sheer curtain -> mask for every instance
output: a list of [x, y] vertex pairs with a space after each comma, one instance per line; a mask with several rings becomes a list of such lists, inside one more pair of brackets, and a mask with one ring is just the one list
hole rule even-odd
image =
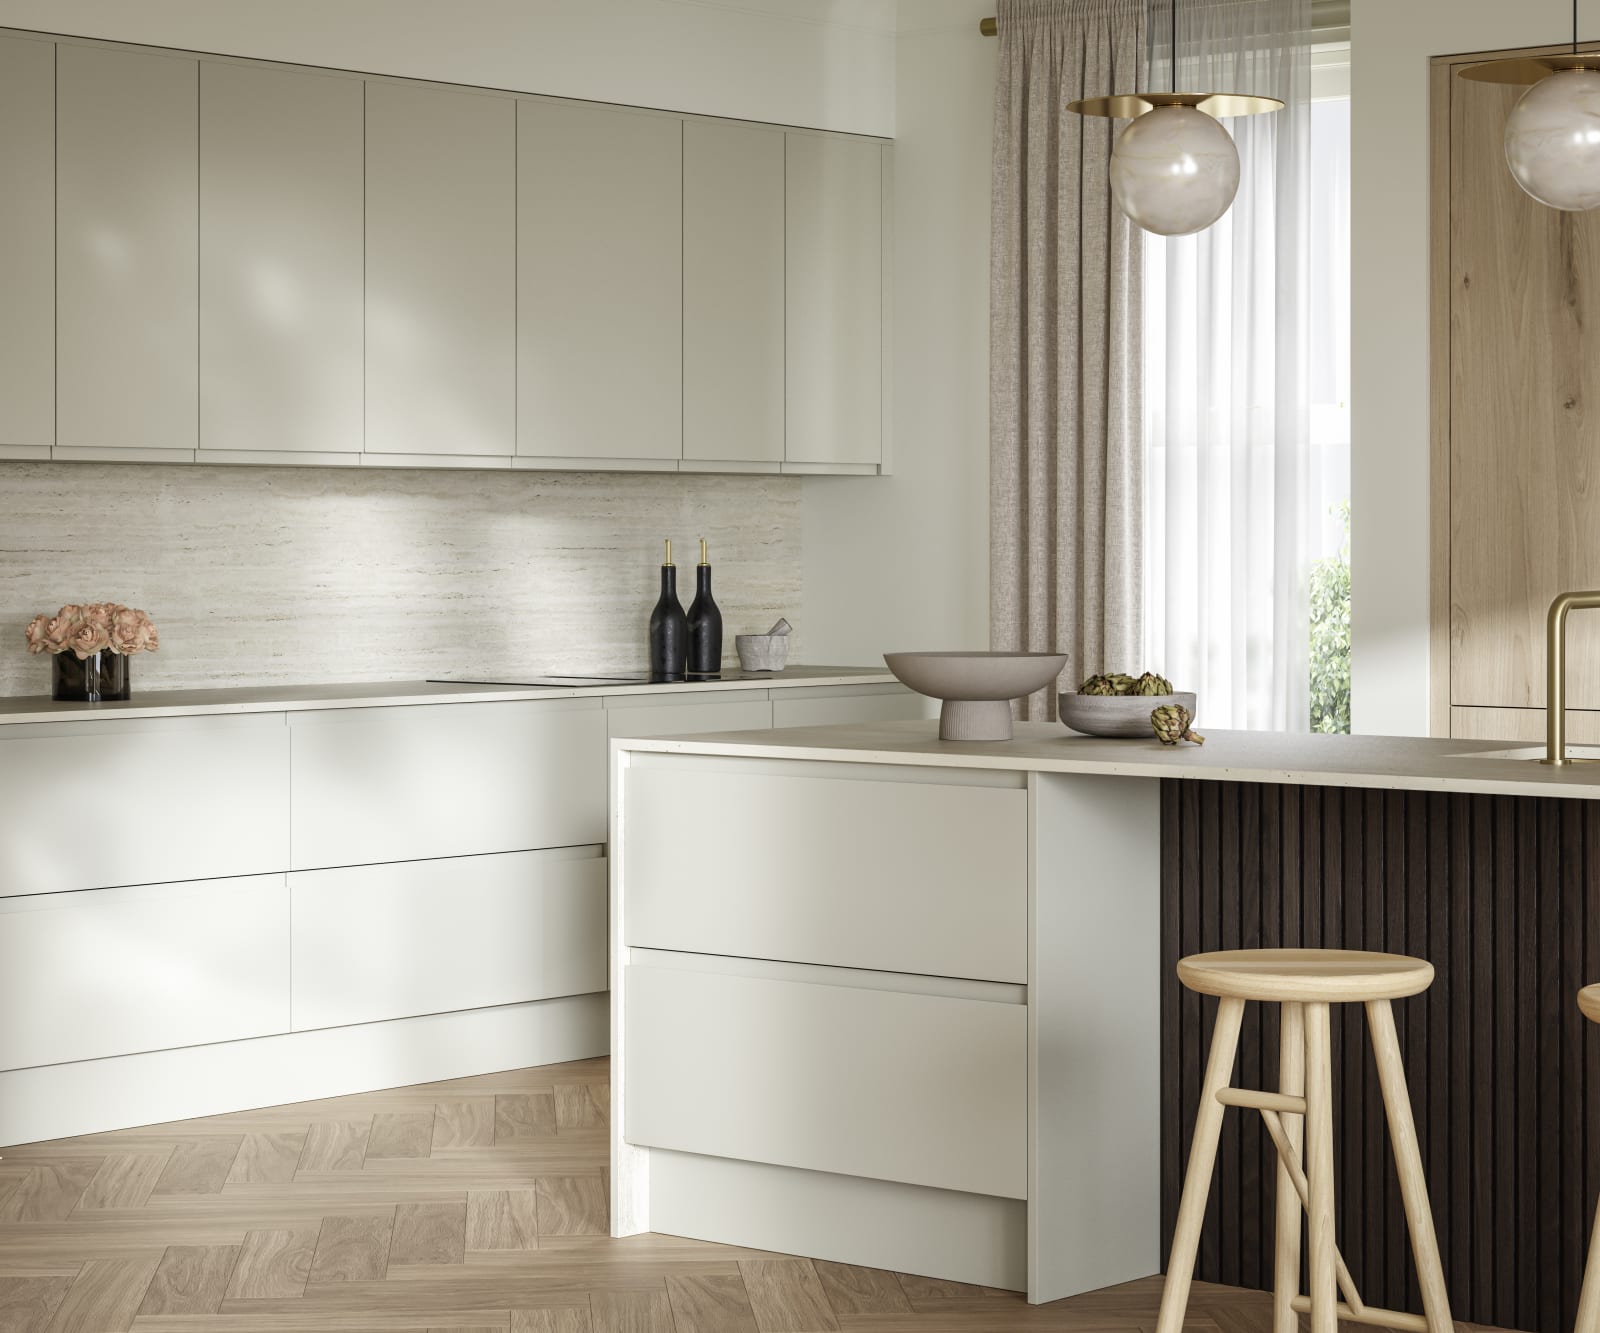
[[[1296, 731], [1308, 730], [1310, 511], [1310, 75], [1310, 0], [1179, 0], [1177, 11], [1177, 85], [1180, 90], [1233, 91], [1275, 96], [1287, 104], [1280, 112], [1225, 121], [1239, 148], [1242, 178], [1234, 205], [1217, 224], [1191, 237], [1145, 239], [1144, 336], [1144, 433], [1147, 452], [1146, 665], [1199, 694], [1201, 724]], [[1150, 13], [1152, 82], [1163, 86], [1170, 66], [1170, 0], [1157, 0]]]

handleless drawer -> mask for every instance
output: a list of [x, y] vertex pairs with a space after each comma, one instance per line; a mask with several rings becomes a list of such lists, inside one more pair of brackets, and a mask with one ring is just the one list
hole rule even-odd
[[606, 859], [593, 847], [339, 868], [290, 874], [293, 914], [293, 1027], [300, 1030], [523, 1002], [606, 990]]
[[605, 718], [597, 698], [310, 711], [291, 715], [293, 870], [602, 843], [605, 838]]
[[864, 766], [642, 754], [632, 754], [623, 772], [624, 928], [626, 945], [1017, 983], [1027, 981], [1028, 803], [1022, 780], [1001, 774], [1007, 785], [907, 779], [903, 770], [882, 770], [897, 781], [858, 777]]
[[627, 968], [624, 1137], [634, 1144], [1013, 1198], [1025, 1198], [1027, 1174], [1027, 1013], [1026, 1004], [634, 964]]

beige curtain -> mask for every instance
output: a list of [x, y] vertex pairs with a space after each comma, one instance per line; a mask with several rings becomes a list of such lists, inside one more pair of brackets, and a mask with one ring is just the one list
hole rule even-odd
[[[994, 649], [1065, 652], [1068, 687], [1094, 671], [1140, 671], [1143, 483], [1139, 376], [1141, 291], [1139, 233], [1114, 204], [1107, 179], [1112, 142], [1126, 122], [1078, 116], [1066, 108], [1076, 98], [1134, 91], [1145, 82], [1145, 0], [998, 0], [999, 63], [994, 128], [991, 277], [991, 638]], [[1023, 702], [1023, 717], [1054, 717], [1055, 691], [1049, 688]]]

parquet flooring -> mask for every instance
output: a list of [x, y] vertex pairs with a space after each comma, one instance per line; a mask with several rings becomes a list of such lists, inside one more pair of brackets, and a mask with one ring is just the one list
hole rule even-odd
[[[607, 1237], [608, 1061], [598, 1059], [4, 1149], [0, 1167], [0, 1333], [740, 1333], [983, 1333], [1010, 1328], [1115, 1333], [1152, 1329], [1160, 1294], [1155, 1278], [1036, 1308], [1011, 1292], [655, 1235], [613, 1240]], [[1197, 1285], [1188, 1324], [1193, 1333], [1269, 1333], [1269, 1296]]]

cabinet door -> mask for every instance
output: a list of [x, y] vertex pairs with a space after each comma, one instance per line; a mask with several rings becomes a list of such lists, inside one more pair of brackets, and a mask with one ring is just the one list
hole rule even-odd
[[6, 183], [0, 191], [0, 446], [48, 447], [54, 439], [55, 298], [54, 279], [55, 119], [55, 46], [48, 41], [0, 37], [0, 179]]
[[288, 731], [282, 713], [230, 716], [77, 721], [11, 725], [0, 732], [0, 897], [283, 871], [288, 863]]
[[175, 55], [62, 43], [58, 49], [57, 156], [57, 444], [66, 447], [192, 450], [196, 447], [198, 383], [198, 238], [197, 61]]
[[791, 133], [786, 136], [786, 461], [800, 463], [878, 465], [882, 458], [882, 145], [870, 140]]
[[203, 450], [359, 452], [362, 439], [363, 282], [362, 83], [354, 79], [260, 66], [204, 62], [201, 66], [201, 156], [200, 160], [201, 324], [200, 445]]
[[370, 454], [510, 456], [515, 444], [515, 103], [509, 98], [424, 86], [372, 81], [366, 84], [366, 452]]
[[605, 721], [597, 699], [584, 699], [311, 711], [292, 714], [292, 868], [303, 869], [604, 843], [606, 834]]
[[568, 458], [678, 459], [682, 440], [682, 124], [677, 118], [581, 105], [527, 101], [518, 103], [518, 454]]
[[664, 701], [658, 696], [615, 696], [605, 700], [608, 737], [638, 738], [724, 731], [768, 729], [772, 726], [773, 708], [764, 691], [748, 691], [710, 699], [692, 696], [682, 701]]
[[295, 873], [291, 878], [293, 910], [293, 1024], [296, 1031], [604, 991], [607, 987], [606, 926], [606, 861], [596, 848], [453, 858]]
[[109, 889], [0, 900], [0, 1070], [67, 1062], [261, 1036], [289, 1030], [289, 901], [283, 874]]
[[938, 703], [898, 685], [882, 685], [858, 692], [839, 689], [773, 690], [773, 725], [777, 727], [838, 725], [926, 719], [937, 717]]
[[692, 120], [684, 123], [683, 452], [684, 459], [781, 462], [784, 452], [784, 134], [773, 128]]

